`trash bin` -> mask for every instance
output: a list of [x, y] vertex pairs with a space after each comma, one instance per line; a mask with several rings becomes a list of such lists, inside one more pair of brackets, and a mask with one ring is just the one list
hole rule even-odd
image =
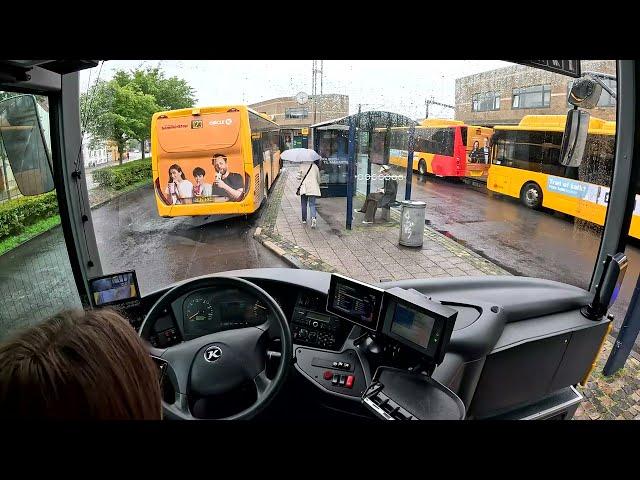
[[419, 247], [423, 246], [425, 219], [426, 203], [419, 201], [405, 201], [400, 201], [401, 205], [400, 232], [399, 239], [399, 244], [404, 246]]

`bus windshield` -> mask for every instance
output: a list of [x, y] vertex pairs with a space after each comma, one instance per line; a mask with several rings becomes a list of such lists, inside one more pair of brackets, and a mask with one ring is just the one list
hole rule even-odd
[[[417, 278], [515, 275], [555, 280], [589, 290], [602, 235], [615, 165], [616, 97], [604, 92], [592, 110], [587, 149], [580, 167], [563, 167], [559, 157], [568, 105], [567, 94], [576, 78], [522, 64], [499, 61], [145, 61], [106, 61], [78, 73], [81, 141], [69, 174], [88, 214], [85, 221], [78, 220], [79, 241], [73, 247], [86, 252], [85, 267], [91, 279], [134, 270], [142, 297], [181, 281], [206, 274], [258, 267], [304, 268], [341, 273], [367, 283]], [[8, 130], [13, 120], [3, 101], [23, 93], [7, 90], [0, 93], [0, 125], [4, 147], [0, 147], [0, 335], [64, 307], [80, 305], [78, 300], [63, 302], [74, 283], [55, 193], [21, 189]], [[627, 252], [630, 267], [612, 311], [620, 322], [630, 301], [640, 259], [635, 238], [640, 237], [640, 225], [634, 215]], [[425, 202], [425, 224], [417, 247], [398, 243], [404, 200]], [[607, 74], [607, 87], [616, 92], [616, 62], [612, 60], [581, 61], [581, 71]], [[45, 116], [50, 116], [47, 94], [32, 97]]]

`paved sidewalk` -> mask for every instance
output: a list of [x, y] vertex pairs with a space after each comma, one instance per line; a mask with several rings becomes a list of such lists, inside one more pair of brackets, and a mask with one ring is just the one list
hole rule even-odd
[[[311, 229], [310, 224], [302, 225], [300, 215], [300, 198], [294, 194], [298, 184], [294, 167], [285, 168], [270, 195], [269, 205], [254, 235], [256, 239], [296, 267], [332, 272], [338, 272], [368, 283], [392, 280], [469, 275], [510, 275], [510, 273], [440, 233], [426, 226], [423, 248], [401, 247], [398, 243], [399, 227], [397, 214], [393, 214], [389, 222], [380, 221], [378, 211], [374, 225], [362, 225], [363, 214], [355, 214], [351, 232], [345, 229], [345, 198], [323, 198], [318, 203], [317, 229]], [[597, 365], [586, 386], [581, 389], [585, 398], [575, 415], [576, 419], [640, 419], [640, 361], [630, 357], [625, 368], [612, 377], [606, 378], [601, 373], [612, 346], [610, 341], [606, 340]], [[354, 208], [360, 207], [362, 200], [354, 199]]]
[[[444, 276], [481, 275], [510, 275], [506, 271], [434, 230], [427, 229], [422, 248], [403, 247], [398, 245], [399, 226], [396, 217], [388, 222], [380, 222], [379, 215], [375, 225], [362, 225], [363, 214], [355, 214], [352, 231], [344, 229], [345, 198], [322, 199], [318, 204], [318, 220], [316, 229], [301, 223], [300, 198], [295, 193], [298, 183], [295, 172], [285, 170], [275, 193], [279, 198], [272, 198], [270, 207], [274, 210], [266, 221], [261, 232], [270, 237], [289, 256], [297, 259], [303, 267], [345, 273], [359, 280], [374, 283], [382, 281]], [[354, 205], [360, 207], [361, 201], [356, 201]]]

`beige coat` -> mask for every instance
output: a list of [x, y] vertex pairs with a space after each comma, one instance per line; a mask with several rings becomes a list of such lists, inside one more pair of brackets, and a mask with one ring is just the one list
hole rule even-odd
[[[320, 174], [318, 166], [312, 163], [311, 169], [305, 179], [300, 188], [300, 195], [316, 196], [319, 197], [321, 196], [320, 187]], [[299, 177], [301, 180], [309, 169], [309, 164], [304, 164], [300, 168], [299, 173]]]

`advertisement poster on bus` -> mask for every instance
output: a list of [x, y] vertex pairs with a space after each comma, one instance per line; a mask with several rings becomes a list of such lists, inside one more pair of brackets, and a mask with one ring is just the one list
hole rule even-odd
[[226, 112], [200, 115], [159, 119], [157, 123], [158, 153], [158, 169], [155, 180], [156, 193], [168, 205], [182, 205], [198, 203], [229, 202], [237, 202], [242, 200], [246, 193], [246, 184], [244, 166], [240, 142], [240, 116], [238, 112]]
[[[602, 186], [565, 178], [561, 177], [549, 176], [547, 183], [547, 189], [548, 191], [572, 197], [602, 206], [608, 206], [609, 200], [609, 187]], [[640, 215], [640, 195], [635, 196], [634, 215]]]

